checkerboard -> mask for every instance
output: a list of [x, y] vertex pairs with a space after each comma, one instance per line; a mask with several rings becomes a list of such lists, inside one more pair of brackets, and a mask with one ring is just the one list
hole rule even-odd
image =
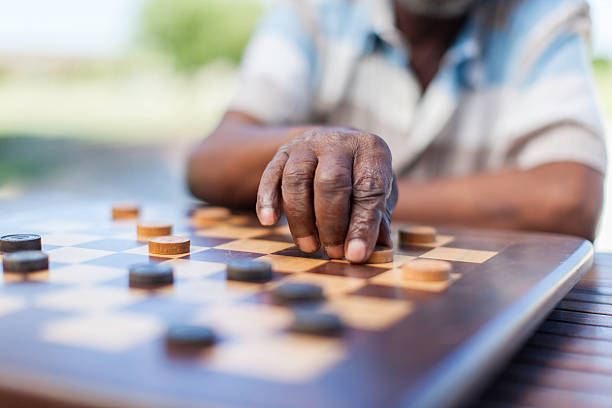
[[[181, 406], [206, 405], [239, 406], [368, 406], [451, 403], [464, 399], [475, 387], [472, 380], [486, 377], [502, 362], [589, 265], [592, 249], [589, 243], [576, 238], [539, 234], [442, 228], [435, 243], [398, 248], [391, 264], [353, 265], [341, 260], [330, 260], [321, 253], [305, 255], [294, 244], [287, 225], [262, 228], [251, 214], [236, 213], [228, 220], [197, 229], [190, 220], [191, 206], [145, 205], [141, 219], [172, 222], [175, 234], [191, 239], [191, 252], [173, 256], [149, 256], [147, 244], [136, 240], [136, 221], [111, 221], [109, 203], [72, 203], [12, 215], [0, 222], [1, 233], [37, 233], [42, 236], [43, 250], [51, 257], [49, 270], [27, 274], [3, 273], [0, 292], [0, 390], [89, 405]], [[288, 332], [293, 316], [292, 309], [275, 303], [270, 291], [283, 282], [307, 282], [321, 285], [327, 298], [316, 308], [337, 313], [348, 329], [339, 337], [321, 337]], [[221, 341], [201, 353], [177, 356], [164, 349], [164, 335], [169, 325], [179, 322], [213, 327]], [[175, 272], [175, 284], [153, 290], [129, 288], [127, 267], [144, 261], [171, 265]], [[453, 264], [452, 280], [441, 283], [403, 280], [400, 266], [416, 258], [447, 260]], [[226, 281], [225, 264], [233, 259], [261, 259], [273, 264], [274, 280], [264, 284]]]

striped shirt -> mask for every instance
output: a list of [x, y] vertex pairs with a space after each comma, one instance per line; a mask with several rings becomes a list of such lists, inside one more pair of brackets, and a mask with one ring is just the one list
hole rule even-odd
[[505, 169], [528, 169], [547, 163], [563, 161], [579, 162], [605, 174], [606, 162], [603, 122], [594, 89], [587, 44], [590, 27], [589, 9], [584, 0], [481, 0], [442, 59], [436, 75], [424, 92], [410, 65], [410, 50], [395, 26], [391, 0], [286, 0], [275, 6], [265, 15], [247, 47], [241, 64], [239, 87], [229, 109], [246, 113], [269, 125], [307, 124], [312, 123], [351, 127], [379, 135], [388, 143], [393, 155], [393, 167], [396, 173], [421, 180]]

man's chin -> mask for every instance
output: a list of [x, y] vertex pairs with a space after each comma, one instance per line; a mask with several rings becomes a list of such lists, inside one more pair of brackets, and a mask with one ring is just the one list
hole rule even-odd
[[478, 0], [397, 0], [399, 4], [407, 10], [414, 14], [437, 18], [450, 18], [459, 17], [467, 14]]

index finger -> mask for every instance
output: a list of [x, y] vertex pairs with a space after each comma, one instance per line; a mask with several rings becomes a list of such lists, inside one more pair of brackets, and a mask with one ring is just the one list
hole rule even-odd
[[289, 156], [284, 150], [279, 150], [267, 166], [261, 178], [258, 190], [256, 209], [257, 215], [262, 225], [269, 226], [276, 224], [280, 218], [281, 210], [281, 198], [280, 189], [283, 172]]

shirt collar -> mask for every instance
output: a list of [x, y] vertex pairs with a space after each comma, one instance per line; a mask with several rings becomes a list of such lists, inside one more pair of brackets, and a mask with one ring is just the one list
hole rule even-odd
[[[394, 46], [403, 47], [408, 51], [408, 46], [402, 37], [401, 33], [396, 27], [392, 0], [364, 0], [366, 4], [371, 17], [371, 32], [375, 34], [386, 42]], [[457, 37], [454, 44], [448, 50], [444, 58], [444, 63], [455, 65], [480, 57], [481, 52], [480, 29], [478, 9], [476, 10], [466, 23]]]
[[399, 31], [395, 25], [395, 19], [392, 0], [365, 0], [371, 17], [371, 31], [386, 42], [394, 46], [406, 46]]

